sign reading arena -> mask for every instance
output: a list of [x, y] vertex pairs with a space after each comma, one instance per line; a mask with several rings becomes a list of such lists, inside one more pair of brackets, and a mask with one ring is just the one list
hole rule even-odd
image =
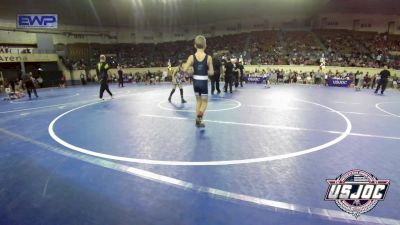
[[57, 29], [58, 27], [58, 15], [56, 14], [18, 14], [17, 17], [17, 28], [32, 29], [36, 29], [40, 28], [40, 29], [44, 28]]
[[58, 61], [58, 56], [55, 54], [0, 54], [0, 63], [4, 63], [23, 62], [54, 62]]

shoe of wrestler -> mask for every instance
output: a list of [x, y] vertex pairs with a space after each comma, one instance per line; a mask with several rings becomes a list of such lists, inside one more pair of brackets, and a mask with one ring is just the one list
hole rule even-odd
[[197, 116], [195, 124], [197, 128], [198, 126], [199, 128], [201, 121], [202, 120], [198, 117]]
[[200, 128], [204, 128], [205, 126], [205, 124], [203, 120], [201, 119], [199, 124], [198, 127]]

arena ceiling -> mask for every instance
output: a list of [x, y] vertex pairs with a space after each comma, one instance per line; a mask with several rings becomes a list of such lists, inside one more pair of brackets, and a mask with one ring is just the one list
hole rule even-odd
[[107, 27], [126, 27], [133, 28], [186, 26], [204, 24], [210, 24], [216, 21], [242, 19], [258, 17], [263, 18], [271, 18], [284, 17], [288, 15], [313, 15], [321, 11], [347, 12], [390, 13], [400, 14], [400, 0], [17, 0], [1, 0], [0, 9], [0, 19], [15, 20], [16, 14], [27, 13], [57, 13], [59, 16], [59, 23], [66, 25], [100, 26]]
[[69, 25], [100, 26], [125, 27], [152, 26], [177, 26], [203, 24], [209, 24], [216, 21], [255, 17], [265, 18], [267, 17], [298, 14], [302, 15], [314, 12], [321, 7], [321, 4], [327, 0], [56, 0], [1, 0], [0, 10], [1, 18], [15, 20], [17, 13], [57, 13], [59, 16], [59, 23]]

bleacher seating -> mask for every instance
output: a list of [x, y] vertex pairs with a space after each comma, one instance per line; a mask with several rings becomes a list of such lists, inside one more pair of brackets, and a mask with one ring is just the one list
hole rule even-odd
[[[320, 58], [323, 54], [327, 61], [327, 65], [338, 66], [377, 67], [384, 63], [389, 65], [389, 67], [398, 69], [400, 64], [398, 56], [390, 55], [394, 51], [400, 51], [400, 36], [380, 34], [372, 32], [358, 32], [346, 30], [317, 30], [313, 31], [261, 31], [207, 38], [207, 53], [217, 52], [236, 57], [242, 56], [246, 64], [299, 65], [318, 65]], [[126, 67], [160, 67], [167, 66], [168, 60], [174, 65], [185, 59], [194, 51], [192, 41], [178, 41], [154, 44], [76, 44], [68, 45], [68, 52], [66, 61], [72, 68], [81, 69], [88, 67], [93, 67], [96, 63], [100, 54], [108, 54], [113, 67], [120, 63]]]

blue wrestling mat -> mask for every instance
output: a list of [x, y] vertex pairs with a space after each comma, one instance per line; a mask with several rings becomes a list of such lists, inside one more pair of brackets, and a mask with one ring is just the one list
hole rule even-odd
[[[334, 88], [300, 85], [276, 85], [269, 89], [257, 84], [249, 84], [231, 94], [210, 95], [208, 109], [205, 115], [206, 129], [195, 128], [195, 97], [191, 86], [185, 86], [184, 93], [187, 104], [181, 104], [178, 91], [173, 97], [171, 104], [167, 101], [171, 85], [144, 86], [135, 84], [122, 89], [109, 85], [116, 98], [112, 99], [105, 93], [105, 101], [98, 100], [98, 86], [38, 90], [39, 98], [30, 101], [26, 98], [13, 101], [0, 102], [0, 207], [0, 224], [49, 225], [78, 224], [182, 224], [189, 225], [210, 224], [265, 225], [289, 224], [298, 225], [359, 224], [400, 224], [399, 204], [400, 200], [400, 93], [391, 89], [383, 96], [373, 94], [372, 90], [357, 92], [349, 88]], [[334, 202], [324, 201], [328, 186], [326, 181], [352, 169], [362, 169], [391, 182], [386, 198], [371, 211], [356, 218], [340, 210]]]

